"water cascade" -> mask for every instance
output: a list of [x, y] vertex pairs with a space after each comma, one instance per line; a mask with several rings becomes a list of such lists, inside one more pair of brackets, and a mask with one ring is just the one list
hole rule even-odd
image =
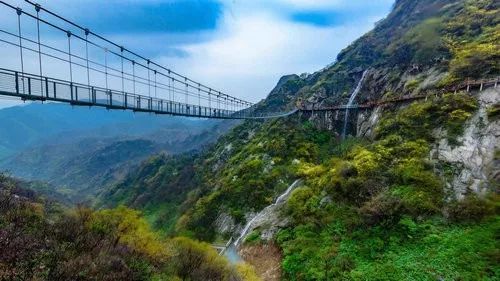
[[247, 235], [254, 223], [256, 221], [265, 217], [268, 213], [271, 210], [276, 206], [286, 200], [287, 198], [293, 190], [294, 189], [301, 183], [301, 179], [295, 181], [288, 187], [286, 191], [277, 198], [274, 203], [270, 205], [265, 208], [249, 221], [245, 226], [240, 234], [240, 236], [235, 240], [236, 241], [232, 244], [237, 248], [241, 242], [242, 239]]
[[343, 128], [342, 135], [342, 139], [345, 139], [347, 131], [347, 126], [349, 114], [349, 107], [352, 106], [353, 103], [356, 97], [361, 89], [362, 84], [365, 78], [367, 71], [366, 69], [363, 73], [361, 78], [356, 87], [352, 93], [348, 101], [347, 106], [345, 113], [344, 123]]

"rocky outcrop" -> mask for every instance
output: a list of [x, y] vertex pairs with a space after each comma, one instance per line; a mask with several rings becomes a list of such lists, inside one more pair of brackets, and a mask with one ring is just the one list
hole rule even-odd
[[360, 112], [357, 117], [357, 134], [356, 132], [357, 137], [361, 137], [365, 138], [372, 139], [374, 135], [374, 129], [378, 122], [380, 118], [382, 110], [380, 107], [376, 107], [376, 108], [372, 110], [368, 110], [364, 112]]
[[224, 212], [221, 212], [218, 216], [215, 222], [215, 227], [217, 232], [223, 234], [233, 233], [234, 230], [235, 232], [236, 227], [234, 218], [228, 214]]
[[244, 242], [245, 237], [255, 229], [260, 230], [260, 239], [266, 241], [272, 240], [276, 232], [285, 227], [290, 223], [290, 219], [280, 213], [283, 206], [287, 201], [293, 190], [297, 187], [301, 185], [302, 181], [297, 179], [295, 182], [291, 184], [285, 192], [277, 198], [275, 202], [265, 208], [260, 213], [247, 215], [247, 218], [251, 216], [251, 218], [243, 229], [240, 236], [235, 242], [235, 245], [239, 246], [242, 240]]
[[498, 181], [498, 176], [500, 173], [500, 168], [497, 161], [494, 162], [495, 152], [500, 150], [500, 121], [488, 120], [487, 109], [491, 106], [500, 102], [500, 88], [490, 88], [478, 94], [478, 98], [480, 106], [479, 110], [470, 120], [466, 122], [464, 132], [462, 136], [458, 138], [459, 146], [453, 146], [449, 144], [444, 132], [441, 129], [435, 132], [438, 139], [431, 152], [431, 159], [449, 164], [453, 169], [453, 174], [447, 180], [447, 186], [451, 192], [451, 196], [460, 199], [468, 192], [472, 191], [481, 195], [491, 188], [493, 181]]

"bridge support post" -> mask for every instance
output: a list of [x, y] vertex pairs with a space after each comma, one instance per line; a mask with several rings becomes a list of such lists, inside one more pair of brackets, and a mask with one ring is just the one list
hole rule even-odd
[[28, 95], [31, 95], [31, 79], [32, 78], [28, 77]]
[[55, 100], [57, 97], [56, 82], [53, 82], [53, 96]]
[[15, 86], [16, 94], [19, 94], [19, 76], [17, 70], [15, 73]]
[[74, 98], [73, 88], [73, 84], [71, 81], [70, 86], [70, 98], [72, 102]]
[[49, 89], [48, 85], [49, 87], [48, 79], [49, 78], [45, 77], [45, 92], [47, 99], [49, 96]]

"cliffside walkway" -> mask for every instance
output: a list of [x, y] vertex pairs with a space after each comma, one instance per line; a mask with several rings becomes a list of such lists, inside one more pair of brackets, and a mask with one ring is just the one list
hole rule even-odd
[[349, 106], [344, 105], [332, 106], [320, 106], [316, 107], [314, 104], [310, 105], [298, 105], [297, 107], [299, 112], [308, 112], [331, 111], [354, 109], [366, 109], [398, 103], [409, 102], [409, 101], [426, 99], [433, 96], [438, 96], [443, 94], [452, 92], [456, 93], [460, 91], [472, 92], [484, 90], [488, 88], [496, 88], [500, 82], [500, 77], [495, 78], [474, 80], [467, 80], [464, 82], [448, 87], [443, 88], [438, 91], [426, 92], [415, 95], [410, 95], [399, 97], [379, 100], [379, 101], [368, 102], [360, 104], [353, 104]]

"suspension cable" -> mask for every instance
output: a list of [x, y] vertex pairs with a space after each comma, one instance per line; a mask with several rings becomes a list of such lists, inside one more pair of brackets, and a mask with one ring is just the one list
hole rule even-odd
[[88, 45], [88, 41], [89, 29], [85, 29], [85, 40], [86, 64], [87, 76], [87, 80], [89, 88], [90, 88], [90, 78], [89, 61], [89, 56]]
[[[18, 24], [19, 42], [20, 57], [21, 69], [21, 73], [24, 74], [24, 69], [23, 50], [22, 43], [21, 24], [21, 19], [22, 11], [19, 7], [18, 9], [17, 7], [16, 12], [18, 16]], [[23, 95], [25, 92], [25, 87], [24, 78], [22, 78]]]
[[135, 61], [132, 61], [133, 75], [132, 73], [133, 77], [133, 93], [136, 94], [136, 90], [135, 77]]
[[[95, 33], [90, 31], [90, 34], [99, 39], [125, 51], [132, 55], [136, 56], [144, 61], [148, 61], [146, 58], [128, 49], [126, 49], [119, 45]], [[43, 10], [49, 14], [76, 27], [80, 29], [85, 30], [83, 27], [51, 11], [44, 8], [39, 5], [32, 2], [33, 1], [26, 0], [24, 1], [32, 5], [37, 5]], [[196, 82], [180, 74], [162, 66], [154, 62], [150, 63], [154, 65], [159, 68], [169, 72], [169, 74], [172, 74], [184, 79], [186, 83], [187, 82], [192, 83], [196, 83]], [[203, 92], [207, 93], [210, 88], [204, 85], [200, 85], [205, 89], [202, 89]], [[61, 28], [47, 22], [47, 24], [59, 29]], [[89, 43], [101, 48], [103, 47], [91, 42]], [[0, 1], [3, 4], [12, 7], [12, 6], [2, 1]], [[246, 102], [244, 104], [250, 104], [252, 103]], [[144, 67], [144, 65], [140, 64], [139, 65]], [[164, 75], [163, 72], [159, 74]], [[128, 58], [124, 59], [132, 60]]]
[[209, 89], [208, 100], [208, 102], [209, 106], [208, 106], [210, 110], [210, 116], [211, 114], [211, 110], [212, 112], [211, 105], [211, 91], [213, 90]]
[[70, 82], [73, 83], [72, 67], [72, 63], [71, 46], [71, 32], [69, 31], [67, 31], [68, 45], [68, 50], [69, 62], [70, 78]]
[[[125, 93], [124, 86], [124, 64], [123, 57], [122, 55], [121, 58], [121, 79], [122, 89], [122, 93]], [[123, 49], [121, 46], [120, 51], [123, 56], [123, 50]]]
[[21, 72], [24, 73], [24, 69], [23, 52], [22, 44], [21, 23], [21, 18], [22, 10], [19, 8], [17, 8], [18, 22], [19, 43], [20, 47], [20, 56], [21, 68]]
[[188, 90], [187, 78], [185, 78], [185, 104], [188, 104], [188, 92], [189, 88]]
[[157, 98], [157, 75], [156, 77], [157, 72], [158, 71], [154, 70], [154, 90], [155, 98]]
[[109, 89], [108, 82], [108, 69], [107, 54], [107, 50], [106, 48], [104, 53], [105, 67], [105, 81], [106, 89]]
[[[157, 99], [157, 92], [162, 84], [157, 79], [157, 74], [168, 77], [169, 79], [168, 88], [174, 102], [175, 100], [175, 93], [184, 93], [187, 105], [190, 99], [189, 96], [198, 97], [198, 105], [201, 106], [201, 99], [209, 101], [209, 105], [212, 106], [212, 89], [205, 86], [199, 83], [191, 84], [195, 81], [169, 70], [167, 75], [150, 68], [152, 64], [162, 69], [166, 69], [122, 47], [120, 49], [120, 55], [112, 51], [89, 40], [91, 34], [96, 37], [109, 43], [106, 39], [102, 38], [89, 30], [78, 26], [78, 27], [85, 31], [84, 39], [80, 36], [72, 34], [68, 31], [48, 22], [40, 17], [40, 11], [47, 11], [46, 10], [39, 5], [35, 5], [36, 17], [19, 9], [18, 22], [19, 34], [18, 36], [21, 55], [21, 69], [24, 73], [24, 56], [23, 49], [31, 49], [21, 45], [27, 41], [22, 37], [22, 33], [20, 15], [26, 14], [30, 17], [35, 18], [37, 22], [37, 39], [39, 67], [39, 73], [42, 78], [44, 69], [42, 55], [64, 61], [61, 57], [56, 57], [49, 53], [42, 52], [40, 48], [56, 50], [63, 53], [65, 52], [41, 43], [41, 23], [62, 31], [68, 34], [68, 60], [70, 72], [70, 81], [73, 82], [73, 75], [72, 71], [73, 65], [85, 67], [87, 71], [87, 86], [90, 86], [90, 70], [105, 74], [106, 88], [109, 88], [109, 75], [117, 77], [120, 76], [113, 75], [112, 71], [119, 71], [109, 67], [108, 56], [108, 52], [121, 58], [121, 70], [122, 92], [125, 93], [125, 80], [125, 76], [130, 77], [130, 73], [125, 73], [124, 68], [124, 60], [134, 61], [124, 56], [125, 51], [147, 61], [147, 67], [142, 63], [138, 63], [139, 66], [146, 68], [148, 72], [147, 83], [149, 96], [151, 96], [151, 70], [155, 71], [155, 96]], [[81, 58], [76, 55], [72, 54], [72, 46], [71, 34], [79, 39], [85, 41], [85, 66], [73, 61], [73, 58]], [[89, 45], [97, 46], [99, 48], [103, 48], [105, 53], [104, 65], [101, 64], [90, 60]], [[228, 97], [232, 107], [237, 106], [233, 103], [238, 99], [218, 92], [217, 96], [219, 110], [221, 102], [225, 104], [228, 109]], [[136, 83], [146, 84], [140, 81], [146, 80], [144, 76], [137, 76], [135, 72], [135, 60], [133, 66], [132, 80], [134, 85], [134, 93], [136, 93]], [[175, 81], [183, 83], [170, 75], [176, 75], [183, 78], [185, 87], [175, 87]], [[94, 65], [98, 65], [100, 69], [104, 66], [104, 72], [91, 66], [91, 62]], [[1, 0], [0, 3], [15, 9], [15, 8]], [[47, 12], [47, 14], [55, 15], [53, 13]], [[114, 46], [118, 46], [113, 43]]]
[[40, 5], [36, 4], [38, 5], [35, 5], [36, 14], [37, 24], [37, 34], [38, 48], [39, 66], [39, 70], [41, 87], [40, 89], [42, 92], [43, 94], [43, 82], [42, 75], [43, 77], [42, 66], [41, 50], [40, 39], [40, 18], [39, 20]]
[[147, 69], [148, 75], [147, 81], [148, 79], [148, 96], [151, 96], [151, 92], [150, 77], [150, 70], [149, 66], [150, 62], [148, 59], [147, 63], [148, 67]]

